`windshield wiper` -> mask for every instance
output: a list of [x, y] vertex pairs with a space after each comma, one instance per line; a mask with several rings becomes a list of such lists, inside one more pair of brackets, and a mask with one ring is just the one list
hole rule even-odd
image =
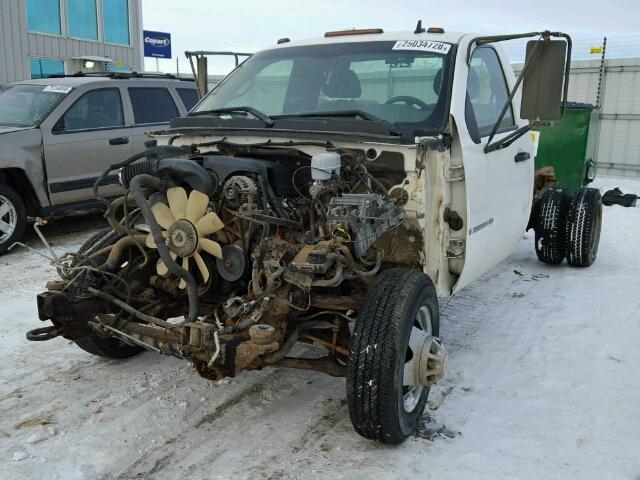
[[189, 113], [189, 116], [209, 115], [213, 114], [238, 113], [248, 113], [259, 120], [263, 122], [266, 127], [272, 127], [274, 124], [274, 120], [270, 117], [264, 113], [252, 107], [246, 106], [240, 106], [238, 107], [232, 107], [220, 108], [208, 110], [196, 111]]
[[392, 135], [401, 135], [402, 133], [396, 129], [394, 125], [386, 120], [362, 110], [341, 110], [337, 111], [329, 111], [307, 112], [285, 115], [274, 116], [273, 119], [286, 118], [292, 118], [301, 117], [305, 118], [322, 117], [335, 117], [356, 118], [360, 118], [367, 121], [378, 123], [386, 127]]

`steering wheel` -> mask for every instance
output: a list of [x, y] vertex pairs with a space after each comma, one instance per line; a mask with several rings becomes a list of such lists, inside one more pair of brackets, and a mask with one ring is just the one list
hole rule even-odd
[[430, 105], [419, 99], [415, 97], [409, 96], [395, 96], [386, 101], [385, 104], [403, 103], [409, 106], [416, 106], [420, 110], [429, 111], [433, 108]]

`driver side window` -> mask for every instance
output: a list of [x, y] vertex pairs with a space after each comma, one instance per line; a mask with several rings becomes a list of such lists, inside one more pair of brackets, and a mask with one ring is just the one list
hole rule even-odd
[[54, 129], [54, 133], [71, 132], [76, 131], [102, 129], [116, 128], [124, 126], [124, 117], [119, 88], [108, 88], [90, 91], [81, 96], [69, 109], [57, 123]]
[[[482, 46], [475, 49], [471, 58], [467, 87], [466, 110], [466, 119], [468, 128], [475, 142], [480, 144], [480, 138], [490, 135], [494, 125], [498, 119], [504, 105], [509, 97], [509, 92], [506, 80], [498, 55], [492, 47]], [[511, 104], [496, 132], [503, 132], [510, 129], [516, 125]]]

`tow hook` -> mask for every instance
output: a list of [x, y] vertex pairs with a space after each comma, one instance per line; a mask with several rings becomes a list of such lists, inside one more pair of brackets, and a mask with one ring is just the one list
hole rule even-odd
[[62, 334], [63, 329], [59, 327], [53, 325], [51, 326], [38, 328], [27, 332], [26, 335], [27, 340], [39, 342], [44, 341], [50, 340], [59, 336]]

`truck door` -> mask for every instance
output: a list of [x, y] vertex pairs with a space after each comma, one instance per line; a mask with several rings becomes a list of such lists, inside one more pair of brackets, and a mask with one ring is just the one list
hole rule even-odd
[[[514, 250], [524, 234], [528, 221], [531, 207], [534, 171], [531, 140], [527, 134], [505, 149], [484, 153], [491, 132], [508, 97], [515, 80], [511, 67], [501, 50], [489, 44], [475, 48], [468, 65], [465, 58], [457, 61], [452, 108], [460, 138], [465, 174], [467, 205], [467, 236], [463, 271], [455, 287], [456, 291], [468, 284], [505, 258]], [[519, 95], [517, 95], [508, 110], [494, 138], [492, 143], [520, 127], [527, 125], [527, 121], [519, 119]], [[461, 52], [466, 52], [466, 48], [461, 48]]]
[[[65, 204], [93, 200], [92, 188], [96, 179], [108, 166], [122, 161], [132, 155], [131, 128], [126, 126], [120, 87], [93, 89], [83, 94], [56, 120], [54, 125], [43, 129], [45, 160], [50, 198], [53, 205]], [[117, 184], [117, 178], [108, 178], [111, 183], [102, 190], [107, 195], [116, 195], [121, 191]]]

